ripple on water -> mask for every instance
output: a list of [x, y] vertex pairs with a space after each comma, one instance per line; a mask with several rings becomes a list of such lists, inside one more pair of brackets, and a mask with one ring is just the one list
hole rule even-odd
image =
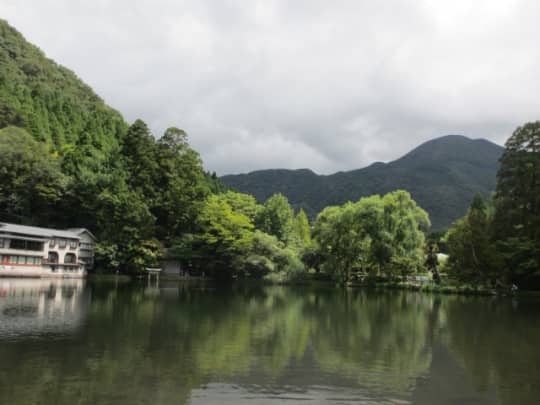
[[350, 404], [377, 405], [387, 404], [392, 405], [404, 405], [412, 403], [403, 399], [388, 397], [374, 397], [361, 390], [330, 386], [311, 386], [306, 388], [284, 385], [241, 385], [218, 383], [213, 383], [197, 389], [192, 390], [190, 403], [194, 405], [233, 404], [260, 405], [284, 403], [291, 404], [327, 404], [346, 405]]

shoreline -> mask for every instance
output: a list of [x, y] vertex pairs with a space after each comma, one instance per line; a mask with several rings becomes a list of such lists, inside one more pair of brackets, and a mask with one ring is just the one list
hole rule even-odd
[[[243, 285], [274, 286], [300, 286], [334, 288], [338, 288], [374, 290], [398, 290], [434, 294], [478, 296], [496, 296], [500, 297], [507, 296], [534, 295], [540, 295], [540, 292], [524, 290], [514, 291], [507, 289], [495, 289], [484, 286], [476, 286], [468, 284], [458, 285], [450, 285], [444, 283], [440, 285], [429, 283], [420, 284], [411, 282], [395, 281], [353, 282], [341, 283], [329, 280], [308, 279], [272, 281], [274, 280], [236, 279], [222, 285], [226, 286]], [[146, 278], [135, 275], [115, 274], [88, 274], [87, 280], [95, 282], [124, 282], [141, 281]], [[207, 283], [219, 286], [221, 283], [209, 277], [183, 277], [167, 276], [161, 278], [160, 282], [197, 283]]]

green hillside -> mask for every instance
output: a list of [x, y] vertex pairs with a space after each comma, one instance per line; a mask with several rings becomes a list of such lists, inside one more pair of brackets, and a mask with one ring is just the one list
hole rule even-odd
[[119, 141], [127, 129], [127, 125], [119, 113], [105, 104], [102, 99], [98, 96], [71, 71], [47, 58], [39, 48], [27, 42], [21, 34], [4, 20], [0, 20], [0, 128], [12, 125], [26, 129], [36, 140], [46, 142], [54, 150], [59, 151], [68, 144], [80, 146], [88, 145], [97, 150], [109, 151], [118, 147]]
[[487, 195], [495, 190], [497, 167], [503, 148], [486, 140], [473, 140], [463, 136], [449, 135], [424, 143], [398, 160], [388, 163], [376, 163], [366, 168], [329, 175], [318, 175], [307, 169], [295, 170], [263, 170], [246, 174], [222, 176], [222, 182], [235, 190], [252, 194], [261, 202], [276, 192], [280, 192], [286, 195], [295, 207], [303, 208], [312, 218], [326, 206], [340, 204], [374, 194], [383, 194], [398, 189], [404, 189], [410, 192], [415, 200], [430, 214], [434, 230], [439, 230], [447, 227], [455, 220], [464, 215], [475, 193], [479, 192]]

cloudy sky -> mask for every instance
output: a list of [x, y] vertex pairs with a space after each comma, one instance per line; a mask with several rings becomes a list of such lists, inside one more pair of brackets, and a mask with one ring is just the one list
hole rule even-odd
[[311, 168], [320, 174], [358, 168], [376, 161], [393, 160], [425, 140], [447, 134], [461, 134], [502, 144], [518, 124], [540, 118], [540, 1], [504, 0], [407, 0], [108, 0], [0, 0], [0, 17], [6, 19], [50, 57], [73, 70], [131, 122], [139, 117], [146, 121], [158, 137], [167, 126], [179, 126], [188, 132], [191, 144], [200, 152], [207, 168], [221, 174], [245, 172], [265, 168]]

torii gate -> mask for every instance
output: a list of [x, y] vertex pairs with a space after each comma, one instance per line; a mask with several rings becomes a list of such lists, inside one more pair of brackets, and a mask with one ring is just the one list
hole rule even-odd
[[146, 268], [146, 270], [148, 274], [148, 284], [150, 287], [151, 280], [151, 276], [154, 275], [156, 276], [156, 285], [159, 285], [159, 277], [162, 270], [161, 268]]

